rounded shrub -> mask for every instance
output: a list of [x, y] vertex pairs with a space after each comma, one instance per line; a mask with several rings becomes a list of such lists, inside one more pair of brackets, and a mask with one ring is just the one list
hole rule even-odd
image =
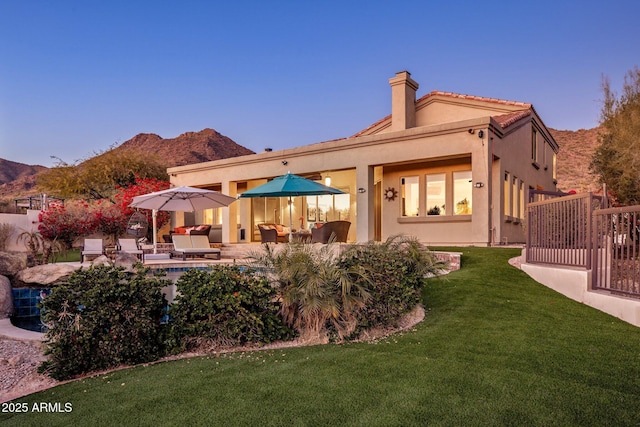
[[177, 280], [177, 297], [169, 309], [170, 319], [170, 345], [174, 352], [188, 349], [203, 344], [225, 347], [253, 343], [268, 343], [276, 340], [292, 338], [292, 331], [284, 325], [278, 315], [279, 305], [275, 300], [275, 291], [264, 278], [256, 276], [249, 271], [243, 271], [237, 266], [216, 265], [209, 271], [192, 269], [186, 272]]
[[164, 355], [162, 318], [168, 303], [161, 291], [162, 287], [168, 285], [171, 281], [147, 274], [148, 270], [140, 266], [134, 273], [127, 273], [122, 267], [106, 266], [92, 266], [87, 269], [76, 270], [65, 283], [55, 288], [41, 303], [43, 318], [49, 328], [46, 334], [45, 352], [49, 359], [41, 365], [40, 370], [59, 380], [68, 379], [81, 374], [113, 367], [123, 364], [135, 364], [157, 360]]
[[445, 267], [444, 263], [437, 261], [430, 251], [415, 238], [398, 235], [389, 238], [383, 243], [370, 242], [365, 244], [352, 245], [342, 252], [338, 263], [341, 268], [347, 270], [359, 267], [363, 272], [360, 276], [355, 278], [356, 283], [366, 288], [370, 296], [364, 308], [358, 312], [358, 330], [375, 327], [390, 327], [395, 326], [397, 321], [421, 302], [422, 287], [427, 276], [435, 275]]

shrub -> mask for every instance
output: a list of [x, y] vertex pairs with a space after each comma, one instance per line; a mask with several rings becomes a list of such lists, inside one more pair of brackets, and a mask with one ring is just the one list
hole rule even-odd
[[282, 304], [281, 313], [285, 322], [296, 329], [305, 340], [324, 340], [331, 329], [335, 331], [340, 339], [350, 335], [356, 326], [356, 312], [362, 308], [369, 297], [364, 286], [365, 281], [354, 281], [359, 275], [360, 267], [356, 265], [340, 266], [336, 263], [335, 245], [324, 245], [319, 248], [314, 245], [295, 243], [280, 245], [278, 251], [266, 244], [262, 253], [252, 255], [252, 263], [269, 273], [269, 278], [278, 290], [278, 295]]
[[172, 283], [168, 280], [148, 275], [148, 270], [139, 266], [135, 273], [126, 273], [122, 267], [104, 266], [93, 266], [87, 269], [75, 270], [66, 283], [55, 288], [42, 302], [44, 320], [48, 326], [45, 354], [50, 357], [41, 365], [40, 370], [59, 380], [68, 379], [81, 374], [125, 364], [133, 364], [153, 361], [164, 355], [161, 320], [167, 303], [161, 291], [162, 287]]
[[169, 311], [171, 321], [170, 344], [174, 351], [180, 351], [205, 343], [217, 346], [231, 346], [249, 343], [266, 343], [281, 339], [292, 338], [292, 331], [284, 325], [278, 315], [279, 305], [274, 301], [275, 291], [268, 283], [266, 279], [241, 270], [238, 266], [226, 266], [218, 265], [207, 271], [190, 269], [177, 280], [177, 296]]
[[356, 285], [365, 286], [371, 296], [364, 309], [358, 312], [358, 329], [364, 329], [374, 327], [387, 327], [394, 326], [399, 319], [420, 303], [422, 287], [426, 276], [436, 274], [445, 267], [444, 263], [436, 260], [426, 247], [416, 239], [403, 236], [393, 236], [381, 243], [369, 242], [369, 243], [349, 246], [342, 254], [338, 263], [340, 268], [351, 269], [358, 266], [364, 270], [364, 275], [356, 279]]
[[16, 227], [12, 224], [6, 223], [0, 223], [0, 251], [4, 251], [7, 249], [9, 240], [15, 231]]

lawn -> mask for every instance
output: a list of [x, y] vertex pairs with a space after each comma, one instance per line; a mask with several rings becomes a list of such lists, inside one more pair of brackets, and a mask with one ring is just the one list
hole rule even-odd
[[[67, 384], [13, 401], [27, 404], [28, 414], [0, 414], [0, 424], [25, 426], [34, 425], [129, 425], [278, 426], [283, 425], [416, 426], [433, 425], [620, 426], [640, 424], [640, 329], [571, 300], [538, 284], [506, 262], [520, 251], [510, 249], [464, 248], [462, 269], [441, 280], [431, 279], [424, 292], [426, 319], [411, 330], [374, 342], [261, 351], [193, 358], [123, 370]], [[45, 403], [71, 404], [71, 413], [34, 413], [33, 405]]]

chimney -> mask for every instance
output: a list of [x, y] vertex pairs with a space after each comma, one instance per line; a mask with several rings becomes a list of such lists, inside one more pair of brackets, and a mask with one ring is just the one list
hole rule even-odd
[[389, 83], [392, 89], [392, 118], [391, 131], [403, 130], [415, 127], [416, 123], [416, 112], [415, 108], [416, 92], [419, 86], [410, 76], [408, 71], [396, 72], [396, 77], [389, 79]]

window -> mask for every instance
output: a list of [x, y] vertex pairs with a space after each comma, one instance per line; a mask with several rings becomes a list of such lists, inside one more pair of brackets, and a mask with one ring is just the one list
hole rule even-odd
[[431, 174], [426, 176], [426, 198], [427, 202], [426, 206], [427, 210], [427, 215], [446, 215], [446, 173], [440, 173], [438, 174]]
[[557, 178], [557, 155], [554, 151], [552, 161], [552, 177], [555, 181]]
[[538, 158], [538, 154], [537, 135], [537, 131], [534, 129], [532, 129], [531, 144], [531, 158], [533, 162], [537, 162]]
[[511, 203], [510, 198], [511, 194], [510, 187], [510, 182], [509, 173], [505, 171], [504, 177], [503, 188], [504, 210], [504, 215], [508, 217], [511, 216]]
[[454, 215], [466, 215], [472, 213], [472, 191], [473, 187], [472, 182], [472, 175], [471, 171], [463, 171], [459, 172], [453, 172], [453, 189], [454, 211]]
[[420, 195], [419, 186], [419, 177], [415, 176], [405, 177], [401, 178], [401, 196], [402, 216], [418, 216], [419, 212], [419, 199]]
[[511, 186], [512, 194], [512, 215], [515, 219], [519, 217], [519, 213], [518, 191], [519, 191], [518, 180], [516, 176], [512, 177], [512, 188]]
[[519, 187], [519, 197], [520, 207], [519, 214], [520, 212], [519, 218], [524, 220], [525, 216], [525, 212], [524, 191], [524, 183], [520, 180]]
[[222, 208], [214, 208], [212, 209], [205, 209], [203, 212], [203, 223], [205, 224], [218, 225], [222, 224]]

